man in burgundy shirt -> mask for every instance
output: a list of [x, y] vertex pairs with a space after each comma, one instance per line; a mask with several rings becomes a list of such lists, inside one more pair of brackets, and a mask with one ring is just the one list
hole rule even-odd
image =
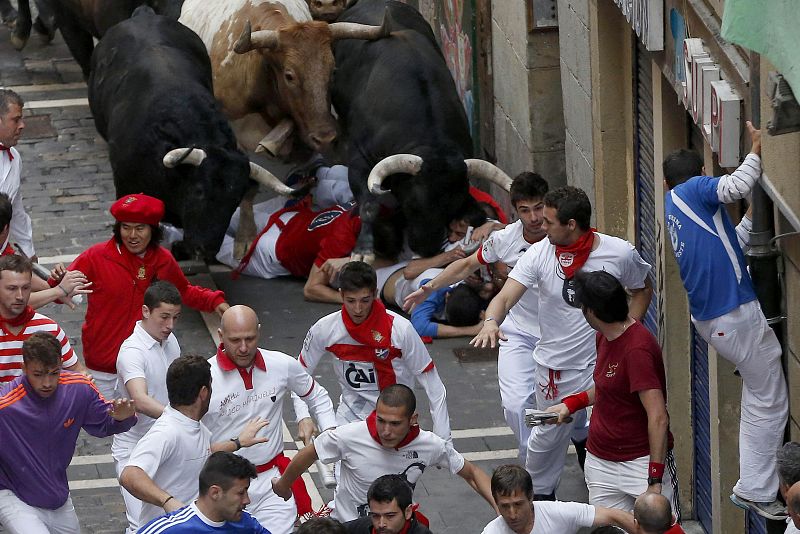
[[593, 375], [594, 385], [591, 389], [563, 398], [562, 403], [548, 409], [559, 414], [559, 420], [589, 405], [594, 405], [588, 439], [585, 475], [591, 504], [632, 511], [636, 497], [645, 492], [661, 493], [672, 501], [676, 515], [680, 518], [671, 436], [666, 405], [666, 381], [662, 355], [656, 339], [642, 324], [629, 316], [628, 297], [624, 288], [614, 276], [604, 271], [580, 272], [576, 275], [576, 298], [588, 323], [597, 331], [597, 360]]

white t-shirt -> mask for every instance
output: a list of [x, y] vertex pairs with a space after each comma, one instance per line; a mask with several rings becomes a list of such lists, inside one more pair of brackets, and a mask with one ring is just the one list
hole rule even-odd
[[[555, 502], [535, 501], [534, 506], [534, 526], [529, 534], [576, 534], [579, 529], [592, 526], [595, 519], [595, 507], [587, 504], [571, 502]], [[498, 517], [484, 527], [482, 534], [515, 534], [502, 517]]]
[[[393, 318], [391, 337], [391, 348], [387, 351], [374, 349], [359, 343], [350, 336], [344, 324], [339, 310], [320, 319], [310, 329], [305, 338], [299, 360], [308, 373], [312, 374], [323, 357], [329, 354], [338, 360], [334, 364], [334, 370], [342, 390], [337, 415], [339, 422], [351, 422], [365, 419], [375, 408], [380, 389], [397, 382], [413, 388], [415, 379], [423, 386], [429, 399], [434, 431], [441, 436], [450, 436], [450, 426], [446, 403], [446, 394], [433, 362], [425, 346], [409, 321], [395, 312], [386, 310]], [[298, 419], [308, 415], [300, 411], [296, 414]]]
[[[117, 389], [117, 398], [132, 398], [124, 384], [135, 378], [145, 378], [148, 396], [165, 406], [169, 403], [166, 385], [166, 375], [169, 365], [180, 356], [180, 347], [174, 334], [170, 334], [166, 341], [162, 344], [147, 333], [138, 320], [130, 337], [125, 340], [121, 346], [116, 365], [119, 379]], [[144, 436], [156, 420], [141, 413], [137, 413], [138, 420], [135, 426], [127, 432], [113, 436], [112, 453], [120, 453], [124, 450], [128, 451]]]
[[[201, 470], [210, 453], [211, 433], [203, 424], [187, 417], [169, 405], [148, 432], [139, 441], [134, 448], [127, 465], [141, 468], [153, 481], [156, 485], [184, 504], [190, 502], [198, 496], [198, 478]], [[138, 524], [143, 525], [164, 513], [163, 508], [143, 502]]]
[[250, 383], [246, 382], [242, 372], [227, 357], [223, 360], [217, 355], [210, 359], [212, 379], [212, 394], [208, 413], [203, 417], [203, 422], [211, 432], [213, 442], [225, 441], [239, 434], [248, 421], [255, 417], [265, 418], [271, 422], [257, 435], [269, 438], [267, 442], [241, 449], [236, 453], [258, 465], [265, 464], [283, 451], [282, 418], [284, 401], [292, 391], [309, 404], [315, 413], [320, 428], [329, 428], [336, 425], [332, 403], [325, 389], [315, 381], [295, 359], [281, 352], [259, 349], [259, 354], [250, 370]]
[[[503, 229], [493, 232], [478, 252], [478, 260], [483, 264], [488, 264], [500, 261], [513, 268], [521, 257], [533, 244], [528, 242], [523, 236], [523, 225], [520, 219]], [[512, 332], [539, 338], [540, 334], [538, 311], [539, 305], [538, 284], [534, 282], [516, 304], [509, 311], [501, 326], [504, 332]]]
[[374, 479], [386, 474], [404, 474], [409, 483], [414, 485], [427, 467], [432, 466], [446, 467], [455, 475], [464, 467], [465, 458], [453, 448], [452, 443], [444, 440], [429, 431], [421, 430], [413, 441], [396, 449], [383, 447], [371, 435], [366, 421], [360, 421], [323, 432], [315, 439], [314, 445], [320, 459], [325, 463], [342, 462], [334, 496], [334, 511], [331, 516], [343, 523], [367, 514], [367, 492]]
[[789, 518], [785, 521], [787, 521], [787, 527], [784, 534], [800, 534], [800, 529], [797, 529], [794, 524], [791, 518]]
[[413, 279], [409, 280], [402, 276], [395, 281], [395, 304], [400, 308], [402, 308], [405, 298], [416, 290], [422, 285], [424, 281], [431, 280], [440, 274], [445, 269], [441, 268], [430, 268], [423, 271], [423, 272]]
[[[595, 332], [586, 321], [580, 308], [567, 303], [566, 298], [574, 297], [574, 291], [569, 285], [565, 285], [565, 276], [555, 254], [555, 247], [546, 238], [534, 245], [521, 257], [508, 276], [529, 288], [538, 283], [539, 291], [539, 319], [541, 337], [534, 351], [534, 360], [544, 368], [558, 370], [571, 369], [582, 370], [594, 365], [596, 358]], [[614, 275], [626, 289], [639, 289], [644, 287], [646, 277], [651, 268], [629, 242], [606, 234], [596, 233], [599, 244], [590, 254], [581, 271], [588, 272], [602, 270]]]

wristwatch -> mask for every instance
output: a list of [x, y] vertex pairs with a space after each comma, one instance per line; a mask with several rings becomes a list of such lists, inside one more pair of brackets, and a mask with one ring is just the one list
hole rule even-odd
[[242, 446], [238, 436], [236, 437], [230, 438], [229, 442], [230, 441], [233, 442], [235, 444], [236, 448], [235, 450], [237, 451], [242, 448]]
[[662, 477], [648, 477], [647, 481], [648, 485], [648, 486], [656, 484], [662, 484]]

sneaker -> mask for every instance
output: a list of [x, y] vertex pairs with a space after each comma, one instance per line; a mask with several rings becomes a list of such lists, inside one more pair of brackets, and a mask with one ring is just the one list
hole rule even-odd
[[757, 502], [748, 500], [735, 494], [731, 494], [730, 499], [735, 505], [743, 509], [751, 511], [761, 516], [771, 520], [781, 521], [785, 520], [788, 516], [786, 508], [780, 501], [776, 500], [769, 502]]

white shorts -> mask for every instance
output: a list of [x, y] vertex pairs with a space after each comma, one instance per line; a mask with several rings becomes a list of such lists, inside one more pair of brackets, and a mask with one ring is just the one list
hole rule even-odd
[[99, 392], [106, 400], [111, 401], [117, 397], [118, 376], [115, 372], [114, 374], [102, 372], [90, 369], [88, 370], [92, 376], [94, 383]]
[[0, 523], [4, 526], [5, 530], [11, 534], [80, 534], [80, 528], [77, 516], [70, 496], [59, 509], [52, 510], [30, 506], [21, 500], [10, 490], [0, 490]]

